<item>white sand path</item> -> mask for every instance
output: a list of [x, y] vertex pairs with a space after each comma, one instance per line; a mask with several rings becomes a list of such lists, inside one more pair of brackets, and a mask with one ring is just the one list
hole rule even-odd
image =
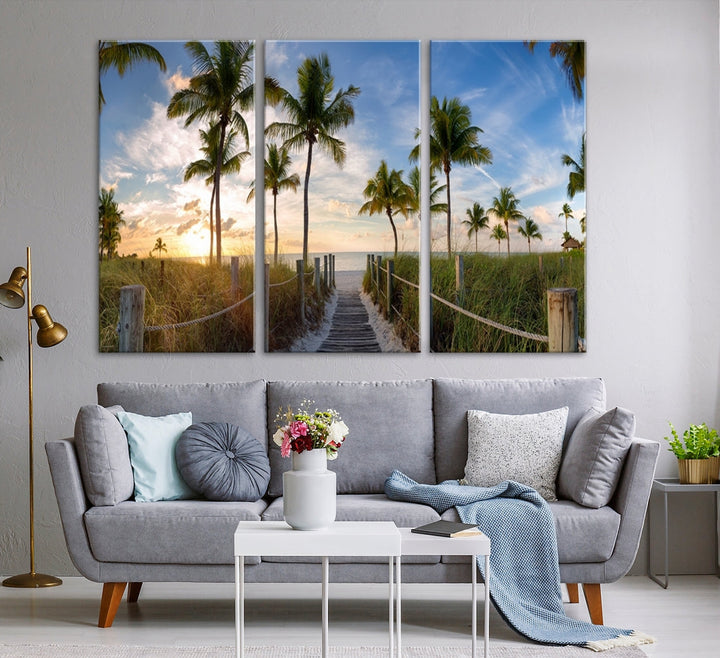
[[367, 311], [370, 325], [374, 331], [382, 352], [408, 352], [402, 342], [395, 334], [391, 325], [379, 314], [370, 297], [361, 290], [364, 271], [342, 271], [335, 274], [336, 288], [325, 306], [325, 317], [321, 326], [314, 331], [309, 332], [304, 336], [293, 343], [289, 351], [294, 352], [316, 352], [329, 335], [335, 310], [337, 305], [338, 291], [357, 291]]

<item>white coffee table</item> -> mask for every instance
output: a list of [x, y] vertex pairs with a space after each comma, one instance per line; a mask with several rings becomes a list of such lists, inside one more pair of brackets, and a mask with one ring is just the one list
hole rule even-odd
[[234, 535], [235, 585], [236, 657], [244, 657], [244, 556], [322, 556], [322, 657], [326, 658], [328, 654], [328, 589], [330, 556], [387, 556], [389, 568], [389, 650], [390, 658], [394, 656], [393, 626], [394, 582], [393, 558], [400, 556], [401, 543], [400, 533], [393, 522], [335, 522], [327, 530], [307, 531], [295, 531], [283, 521], [274, 522], [264, 521], [245, 521], [239, 523]]
[[[490, 562], [491, 540], [484, 534], [465, 537], [448, 538], [422, 534], [412, 533], [410, 528], [400, 528], [400, 534], [402, 542], [401, 549], [402, 556], [411, 555], [471, 555], [472, 611], [472, 658], [476, 657], [477, 633], [477, 573], [476, 558], [479, 554], [485, 557], [484, 639], [484, 657], [489, 658], [489, 622], [490, 600]], [[401, 559], [399, 555], [396, 559], [397, 599], [397, 653], [400, 658], [402, 654], [401, 629]]]

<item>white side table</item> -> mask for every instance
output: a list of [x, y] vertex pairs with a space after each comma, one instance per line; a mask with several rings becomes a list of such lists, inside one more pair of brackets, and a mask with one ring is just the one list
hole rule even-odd
[[393, 522], [335, 522], [327, 530], [307, 531], [295, 531], [283, 521], [274, 522], [264, 521], [240, 521], [234, 535], [235, 583], [236, 658], [244, 658], [244, 556], [322, 556], [322, 657], [326, 658], [328, 654], [328, 589], [330, 556], [387, 556], [389, 565], [389, 657], [394, 658], [393, 616], [394, 590], [393, 557], [399, 557], [401, 545], [399, 531]]
[[[490, 565], [489, 561], [491, 549], [490, 539], [484, 534], [465, 537], [458, 537], [450, 538], [416, 533], [412, 533], [410, 528], [400, 528], [402, 555], [471, 555], [472, 611], [472, 658], [476, 657], [477, 633], [477, 571], [476, 558], [479, 554], [485, 557], [485, 588], [484, 611], [484, 657], [489, 658], [489, 622], [490, 600]], [[397, 640], [398, 658], [402, 656], [401, 625], [401, 559], [399, 555], [396, 559], [397, 597]]]

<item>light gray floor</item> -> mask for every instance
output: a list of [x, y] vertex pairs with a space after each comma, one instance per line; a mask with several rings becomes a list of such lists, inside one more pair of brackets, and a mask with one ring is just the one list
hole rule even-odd
[[[144, 584], [138, 604], [129, 605], [123, 601], [112, 629], [96, 628], [101, 586], [78, 577], [64, 579], [63, 586], [42, 590], [25, 590], [0, 587], [0, 643], [96, 644], [152, 646], [232, 646], [234, 617], [232, 584]], [[720, 655], [720, 579], [713, 576], [672, 576], [666, 591], [645, 577], [633, 576], [603, 587], [605, 624], [638, 629], [657, 638], [658, 643], [643, 648], [653, 658], [708, 658]], [[273, 585], [247, 584], [246, 641], [256, 645], [320, 645], [320, 585]], [[426, 585], [406, 584], [403, 588], [403, 641], [406, 646], [436, 645], [467, 646], [470, 640], [469, 585]], [[387, 635], [387, 585], [330, 584], [330, 643], [340, 646], [385, 646]], [[493, 612], [491, 619], [491, 642], [507, 644], [526, 643]], [[581, 604], [565, 606], [569, 615], [582, 619], [589, 619], [581, 598]]]

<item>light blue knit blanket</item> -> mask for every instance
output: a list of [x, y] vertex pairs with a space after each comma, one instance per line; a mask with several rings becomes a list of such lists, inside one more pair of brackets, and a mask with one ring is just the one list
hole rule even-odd
[[[556, 537], [552, 513], [548, 504], [534, 489], [510, 480], [492, 487], [485, 488], [462, 485], [455, 479], [435, 485], [420, 484], [395, 469], [385, 483], [385, 494], [392, 499], [429, 505], [441, 514], [455, 505], [462, 522], [476, 524], [491, 540], [490, 570], [491, 598], [498, 612], [517, 632], [534, 641], [555, 645], [578, 645], [597, 650], [652, 642], [652, 638], [631, 630], [596, 625], [567, 617], [563, 609]], [[484, 580], [484, 559], [478, 559], [477, 563]]]

